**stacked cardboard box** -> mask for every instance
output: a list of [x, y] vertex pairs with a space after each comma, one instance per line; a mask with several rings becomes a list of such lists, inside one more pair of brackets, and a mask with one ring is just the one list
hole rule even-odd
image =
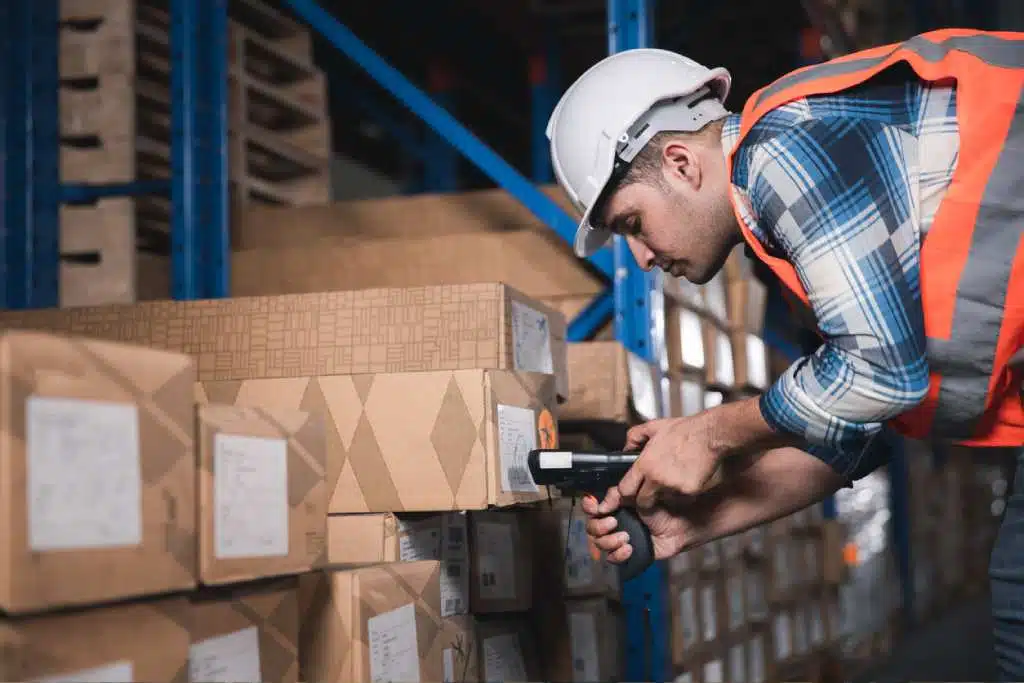
[[123, 344], [29, 332], [0, 335], [0, 382], [6, 400], [0, 426], [4, 472], [5, 529], [0, 588], [5, 656], [0, 662], [0, 676], [6, 680], [201, 681], [219, 680], [298, 681], [299, 620], [297, 578], [325, 561], [325, 447], [320, 416], [285, 410], [258, 411], [221, 405], [196, 406], [193, 394], [197, 367], [188, 355]]
[[[146, 0], [61, 0], [60, 48], [61, 180], [70, 183], [120, 183], [170, 178], [171, 157], [170, 20], [168, 4]], [[233, 0], [229, 3], [228, 86], [229, 174], [234, 205], [265, 204], [303, 205], [329, 202], [330, 139], [324, 74], [314, 67], [310, 32], [261, 0]], [[78, 306], [169, 297], [169, 203], [165, 197], [144, 197], [136, 199], [105, 199], [95, 204], [64, 207], [61, 214], [61, 306]]]

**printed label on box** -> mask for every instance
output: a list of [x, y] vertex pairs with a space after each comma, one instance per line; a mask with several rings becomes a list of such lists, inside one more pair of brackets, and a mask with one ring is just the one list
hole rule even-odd
[[404, 562], [421, 561], [437, 561], [442, 559], [442, 524], [440, 516], [432, 516], [425, 519], [408, 520], [400, 519], [398, 523], [400, 560]]
[[515, 544], [512, 524], [506, 523], [478, 522], [476, 535], [478, 563], [478, 586], [480, 597], [486, 600], [514, 600], [516, 596]]
[[483, 643], [485, 678], [487, 682], [521, 681], [528, 681], [523, 655], [518, 638], [515, 634], [505, 634], [486, 638]]
[[133, 683], [134, 679], [133, 670], [133, 663], [129, 661], [122, 661], [100, 667], [33, 679], [32, 683]]
[[549, 321], [546, 315], [518, 301], [511, 301], [511, 307], [515, 370], [548, 374], [553, 374], [553, 359]]
[[567, 512], [567, 516], [562, 518], [562, 538], [566, 538], [565, 559], [565, 575], [566, 587], [571, 590], [592, 585], [594, 578], [594, 563], [590, 555], [588, 537], [586, 531], [586, 521], [580, 517], [570, 518]]
[[29, 548], [36, 552], [81, 549], [94, 549], [137, 546], [142, 542], [142, 484], [138, 408], [133, 405], [71, 399], [30, 396], [26, 406], [26, 465]]
[[443, 683], [456, 683], [455, 674], [455, 663], [454, 650], [451, 648], [445, 648], [443, 651]]
[[508, 492], [537, 493], [539, 489], [533, 479], [528, 466], [528, 453], [537, 447], [536, 415], [532, 409], [498, 404], [497, 409], [499, 451], [502, 479], [502, 490]]
[[637, 356], [631, 353], [627, 353], [627, 367], [630, 383], [633, 405], [638, 415], [649, 420], [658, 418], [658, 405], [657, 394], [652, 369], [647, 363]]
[[410, 603], [403, 606], [368, 619], [367, 624], [371, 680], [375, 683], [389, 683], [395, 681], [405, 681], [418, 682], [420, 678], [419, 658], [414, 604]]
[[468, 559], [467, 536], [467, 516], [465, 512], [447, 512], [443, 516], [443, 533], [442, 540], [443, 544], [442, 555], [443, 559]]
[[446, 618], [454, 615], [468, 613], [468, 589], [469, 585], [468, 570], [468, 559], [456, 559], [443, 562], [440, 582], [441, 593], [442, 617]]
[[287, 464], [287, 442], [283, 439], [262, 438], [227, 434], [216, 434], [214, 438], [214, 517], [215, 554], [216, 558], [230, 558], [287, 556], [289, 551], [289, 519]]
[[704, 671], [703, 683], [724, 683], [724, 667], [721, 660], [713, 660], [705, 664]]
[[600, 680], [598, 661], [599, 652], [596, 620], [593, 614], [576, 612], [568, 614], [569, 620], [570, 644], [574, 679], [575, 683], [589, 683]]
[[205, 683], [258, 683], [262, 682], [258, 628], [254, 626], [234, 632], [206, 639], [190, 645], [189, 657], [190, 680]]

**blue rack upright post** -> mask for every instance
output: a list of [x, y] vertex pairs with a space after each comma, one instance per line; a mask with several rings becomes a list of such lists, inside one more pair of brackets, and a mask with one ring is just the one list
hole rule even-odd
[[[623, 593], [627, 632], [626, 655], [626, 680], [663, 682], [671, 679], [669, 651], [670, 624], [668, 594], [663, 563], [658, 562], [640, 576], [624, 584]], [[664, 340], [658, 336], [662, 329], [657, 323], [661, 301], [661, 275], [658, 271], [644, 272], [635, 261], [624, 238], [616, 236], [613, 245], [615, 269], [614, 294], [615, 329], [617, 337], [629, 351], [662, 371]], [[608, 0], [608, 53], [649, 46], [653, 41], [653, 0]], [[661, 406], [660, 414], [665, 415], [665, 406]]]

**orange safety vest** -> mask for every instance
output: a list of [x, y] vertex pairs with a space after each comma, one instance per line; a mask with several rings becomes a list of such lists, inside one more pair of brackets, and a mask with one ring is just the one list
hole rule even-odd
[[[1024, 446], [1024, 407], [1020, 394], [1023, 375], [1008, 363], [1024, 342], [1024, 244], [1021, 239], [1024, 222], [1024, 33], [945, 29], [919, 35], [901, 43], [872, 48], [791, 72], [752, 95], [742, 112], [740, 142], [766, 113], [796, 99], [847, 90], [900, 63], [907, 63], [924, 81], [956, 81], [960, 146], [957, 167], [921, 249], [921, 285], [930, 372], [930, 389], [923, 403], [892, 420], [892, 427], [906, 436], [919, 439], [933, 438], [974, 446]], [[735, 196], [732, 202], [746, 242], [791, 292], [808, 305], [807, 295], [791, 263], [768, 254], [744, 220]], [[728, 163], [731, 178], [733, 159], [730, 153]]]

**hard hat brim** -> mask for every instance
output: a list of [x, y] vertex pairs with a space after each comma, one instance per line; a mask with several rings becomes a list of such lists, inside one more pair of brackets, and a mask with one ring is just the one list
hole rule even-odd
[[593, 226], [590, 222], [592, 207], [587, 209], [576, 231], [574, 243], [574, 251], [579, 258], [588, 258], [597, 252], [609, 242], [613, 235], [612, 231]]

